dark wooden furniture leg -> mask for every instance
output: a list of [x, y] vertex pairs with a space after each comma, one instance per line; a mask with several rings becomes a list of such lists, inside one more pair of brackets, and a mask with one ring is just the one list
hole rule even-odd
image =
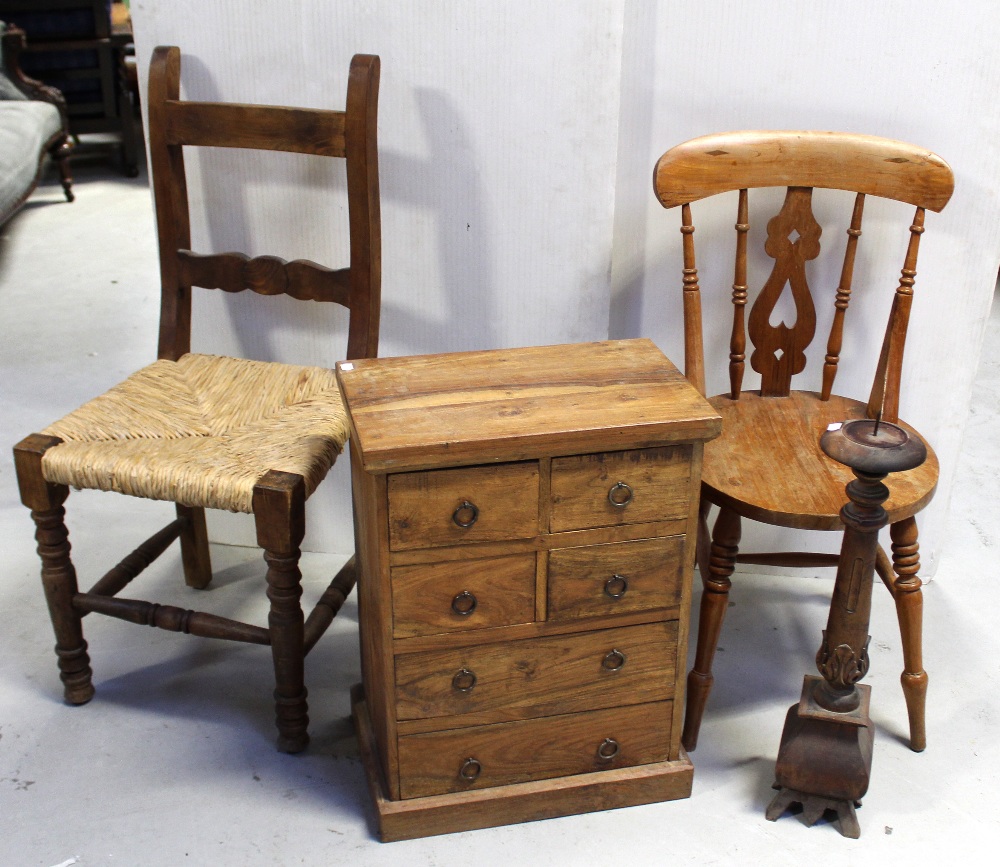
[[197, 589], [205, 589], [211, 581], [212, 573], [205, 514], [205, 509], [189, 507], [177, 504], [176, 509], [177, 516], [185, 522], [179, 536], [181, 548], [183, 569], [187, 586]]
[[254, 486], [253, 503], [258, 541], [267, 563], [267, 594], [271, 604], [268, 620], [275, 673], [276, 722], [279, 732], [277, 747], [282, 752], [295, 753], [304, 750], [309, 743], [307, 696], [304, 680], [304, 618], [301, 606], [300, 544], [304, 536], [305, 485], [302, 476], [271, 470]]
[[72, 151], [72, 147], [68, 136], [52, 146], [49, 152], [51, 156], [56, 163], [60, 174], [61, 182], [67, 202], [73, 202], [75, 198], [72, 188], [73, 181], [69, 159]]
[[78, 592], [76, 573], [70, 557], [70, 545], [64, 519], [65, 512], [63, 505], [69, 493], [68, 486], [48, 484], [43, 477], [41, 465], [43, 452], [62, 441], [55, 437], [32, 434], [15, 447], [15, 463], [22, 502], [29, 508], [36, 525], [37, 549], [42, 562], [41, 578], [57, 641], [55, 647], [66, 702], [76, 705], [84, 704], [93, 698], [92, 671], [82, 630], [81, 615], [73, 606], [73, 600]]
[[723, 507], [716, 521], [713, 532], [708, 572], [702, 575], [704, 590], [701, 602], [695, 664], [687, 678], [687, 700], [682, 742], [688, 752], [696, 748], [701, 721], [714, 678], [711, 669], [727, 607], [732, 574], [735, 567], [741, 533], [741, 518], [736, 512]]
[[904, 659], [904, 668], [901, 678], [909, 718], [911, 750], [923, 751], [926, 745], [925, 711], [928, 677], [922, 664], [922, 594], [919, 573], [918, 533], [915, 519], [911, 517], [890, 526], [893, 568], [896, 575], [894, 594]]

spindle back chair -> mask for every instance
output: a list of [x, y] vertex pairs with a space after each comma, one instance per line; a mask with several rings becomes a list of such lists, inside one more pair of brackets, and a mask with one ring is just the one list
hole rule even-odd
[[[704, 587], [700, 611], [696, 658], [689, 680], [683, 743], [693, 751], [713, 678], [711, 671], [736, 563], [807, 567], [837, 565], [837, 555], [797, 553], [739, 554], [742, 517], [789, 528], [838, 530], [850, 471], [823, 455], [818, 442], [827, 425], [853, 418], [878, 416], [913, 430], [898, 418], [903, 354], [926, 210], [941, 211], [951, 196], [954, 180], [949, 166], [932, 152], [901, 142], [857, 134], [793, 131], [744, 131], [703, 136], [670, 149], [658, 160], [654, 174], [654, 191], [664, 208], [681, 207], [686, 377], [706, 394], [701, 302], [691, 203], [721, 193], [738, 191], [729, 365], [730, 390], [709, 400], [723, 418], [722, 436], [705, 447], [698, 560]], [[905, 257], [867, 402], [834, 395], [867, 195], [915, 205]], [[892, 562], [880, 547], [876, 570], [895, 598], [903, 645], [904, 667], [902, 681], [909, 714], [911, 748], [924, 749], [926, 676], [921, 653], [922, 603], [915, 515], [931, 500], [937, 482], [938, 464], [932, 450], [924, 466], [889, 478]], [[821, 228], [811, 209], [814, 187], [855, 192], [838, 286], [830, 301], [834, 309], [818, 392], [792, 390], [793, 377], [803, 372], [818, 320], [808, 264], [819, 256]], [[748, 240], [750, 224], [749, 189], [787, 187], [781, 210], [768, 221], [765, 253], [775, 262], [749, 310]], [[794, 324], [772, 322], [778, 302], [787, 291], [795, 308]], [[749, 339], [751, 368], [761, 375], [760, 390], [742, 390]], [[710, 538], [706, 519], [712, 504], [721, 507]], [[854, 663], [868, 668], [867, 655]]]
[[[91, 612], [168, 630], [271, 646], [273, 660], [279, 750], [296, 753], [308, 744], [304, 658], [329, 625], [355, 584], [354, 558], [343, 566], [306, 621], [301, 608], [300, 544], [305, 532], [304, 502], [327, 473], [347, 438], [347, 419], [332, 370], [191, 353], [192, 286], [337, 303], [349, 309], [346, 359], [377, 355], [380, 306], [380, 223], [376, 128], [380, 59], [358, 54], [351, 62], [345, 111], [184, 101], [180, 99], [180, 50], [162, 46], [153, 52], [148, 86], [149, 144], [160, 256], [161, 294], [158, 361], [14, 448], [22, 502], [32, 510], [42, 564], [42, 579], [57, 639], [56, 651], [67, 702], [81, 705], [93, 697], [92, 673], [80, 619]], [[351, 266], [334, 271], [309, 261], [228, 253], [202, 255], [192, 252], [183, 148], [193, 146], [260, 149], [341, 158], [346, 161]], [[204, 589], [212, 578], [204, 508], [252, 513], [267, 566], [268, 626], [262, 627], [168, 605], [118, 597], [118, 593], [179, 537], [186, 583]], [[176, 503], [177, 519], [141, 545], [84, 593], [78, 590], [62, 508], [71, 487], [99, 489]]]

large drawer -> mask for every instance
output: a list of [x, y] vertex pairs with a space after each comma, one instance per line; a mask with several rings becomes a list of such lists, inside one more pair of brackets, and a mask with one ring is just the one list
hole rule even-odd
[[687, 518], [691, 500], [691, 445], [668, 447], [553, 458], [551, 465], [551, 508], [550, 531], [554, 532], [683, 518]]
[[502, 557], [455, 560], [428, 564], [394, 567], [391, 573], [393, 604], [393, 636], [399, 638], [533, 622], [535, 610], [536, 554], [529, 553]]
[[668, 759], [671, 733], [672, 701], [661, 702], [524, 721], [486, 725], [404, 736], [399, 739], [399, 768], [402, 799], [504, 785], [664, 761]]
[[518, 463], [395, 474], [388, 476], [388, 501], [390, 549], [400, 550], [489, 541], [499, 541], [534, 537], [539, 531], [539, 473], [537, 462]]
[[669, 699], [673, 699], [676, 665], [677, 621], [668, 621], [558, 636], [491, 643], [438, 651], [397, 654], [395, 699], [398, 720], [423, 719], [476, 713], [478, 722], [509, 720]]
[[675, 606], [680, 602], [683, 565], [684, 535], [553, 550], [548, 560], [548, 620], [557, 620], [610, 615]]

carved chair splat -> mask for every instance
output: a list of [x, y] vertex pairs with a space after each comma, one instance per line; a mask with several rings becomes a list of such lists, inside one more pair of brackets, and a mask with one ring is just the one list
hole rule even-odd
[[[718, 194], [738, 190], [732, 328], [729, 344], [729, 392], [709, 399], [723, 417], [723, 434], [705, 449], [697, 558], [704, 586], [694, 667], [690, 671], [683, 743], [693, 751], [713, 679], [712, 664], [737, 563], [808, 567], [837, 565], [836, 554], [776, 553], [740, 554], [742, 518], [798, 529], [839, 530], [844, 487], [850, 477], [820, 451], [818, 439], [828, 424], [866, 416], [899, 423], [901, 368], [925, 210], [940, 211], [950, 199], [954, 182], [950, 167], [935, 154], [906, 143], [864, 135], [792, 131], [748, 131], [703, 136], [672, 148], [659, 159], [654, 174], [654, 190], [664, 208], [680, 207], [683, 244], [683, 296], [686, 376], [704, 395], [706, 382], [700, 293], [691, 203]], [[866, 403], [833, 393], [843, 341], [867, 196], [882, 197], [915, 206], [906, 255], [890, 313], [870, 395]], [[931, 500], [937, 482], [938, 462], [931, 451], [923, 467], [892, 477], [888, 503], [892, 558], [880, 549], [876, 567], [896, 604], [905, 661], [902, 682], [908, 710], [911, 749], [924, 750], [926, 679], [921, 656], [921, 596], [915, 515]], [[812, 211], [813, 189], [838, 189], [855, 193], [818, 392], [793, 390], [793, 379], [806, 368], [806, 352], [817, 331], [816, 298], [809, 283], [810, 263], [821, 254], [821, 229]], [[750, 224], [749, 189], [782, 186], [788, 190], [779, 212], [767, 224], [765, 252], [774, 263], [747, 315], [749, 292], [747, 247]], [[796, 312], [794, 325], [770, 322], [783, 294], [790, 293]], [[751, 367], [761, 375], [760, 390], [742, 390], [749, 337]], [[707, 520], [712, 504], [721, 508], [710, 535]]]
[[[304, 658], [330, 624], [356, 583], [353, 556], [334, 578], [307, 619], [303, 615], [299, 548], [305, 532], [305, 502], [332, 465], [347, 436], [346, 414], [332, 370], [191, 353], [191, 290], [192, 286], [339, 303], [350, 311], [345, 358], [368, 358], [377, 355], [380, 306], [380, 224], [376, 129], [380, 59], [358, 54], [351, 62], [345, 111], [181, 101], [179, 49], [161, 46], [153, 52], [149, 80], [150, 147], [162, 286], [158, 361], [14, 448], [22, 502], [32, 510], [42, 564], [42, 580], [57, 640], [56, 652], [67, 703], [84, 704], [95, 694], [81, 618], [92, 613], [188, 634], [270, 646], [272, 651], [279, 750], [298, 753], [309, 743]], [[343, 158], [346, 162], [351, 266], [335, 271], [305, 260], [289, 262], [268, 255], [251, 259], [241, 253], [201, 254], [192, 252], [183, 148], [193, 146], [252, 148]], [[266, 628], [200, 612], [118, 596], [144, 569], [178, 539], [186, 584], [201, 590], [212, 578], [204, 509], [217, 508], [253, 514], [267, 569], [266, 580], [270, 611]], [[99, 489], [175, 502], [177, 518], [113, 567], [86, 592], [79, 592], [62, 508], [71, 487]]]

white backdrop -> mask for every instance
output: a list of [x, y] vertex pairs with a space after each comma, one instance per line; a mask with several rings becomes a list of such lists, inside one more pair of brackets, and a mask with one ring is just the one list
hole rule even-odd
[[[994, 107], [999, 81], [1000, 12], [991, 0], [972, 0], [947, 11], [927, 0], [792, 2], [585, 0], [571, 4], [527, 2], [451, 2], [220, 0], [132, 1], [140, 71], [156, 44], [179, 44], [183, 53], [182, 91], [185, 97], [342, 108], [351, 54], [378, 53], [383, 61], [379, 128], [383, 225], [383, 321], [381, 355], [391, 355], [649, 335], [674, 361], [682, 361], [678, 216], [655, 203], [649, 178], [656, 157], [670, 146], [695, 135], [737, 128], [818, 128], [865, 132], [912, 141], [940, 153], [956, 170], [956, 195], [942, 215], [927, 215], [905, 369], [903, 415], [925, 433], [942, 460], [942, 485], [921, 521], [924, 576], [931, 575], [944, 539], [944, 522], [982, 333], [1000, 258], [1000, 115]], [[342, 172], [321, 159], [211, 151], [189, 165], [196, 246], [310, 258], [335, 268], [344, 262]], [[344, 347], [338, 313], [291, 301], [198, 292], [195, 349], [330, 365]], [[889, 301], [895, 282], [865, 286], [867, 274], [898, 275], [906, 238], [883, 232], [884, 209], [869, 204], [849, 323], [862, 326], [845, 343], [838, 392], [866, 397]], [[346, 460], [310, 503], [307, 548], [345, 552], [352, 547]], [[707, 320], [727, 312], [731, 262], [700, 257]], [[845, 225], [836, 198], [816, 204], [826, 243], [841, 243]], [[695, 210], [700, 237], [733, 223], [734, 203]], [[213, 538], [252, 543], [252, 528], [237, 516], [214, 517]], [[765, 530], [745, 533], [747, 547], [806, 545]], [[722, 319], [706, 336], [725, 358], [728, 336]], [[710, 378], [710, 391], [723, 390], [724, 380]]]

